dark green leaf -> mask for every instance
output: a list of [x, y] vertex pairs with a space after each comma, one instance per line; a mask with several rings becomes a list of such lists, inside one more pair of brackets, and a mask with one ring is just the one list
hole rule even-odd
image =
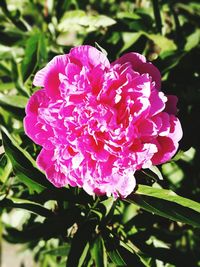
[[35, 161], [31, 158], [29, 154], [21, 148], [18, 145], [15, 141], [9, 134], [6, 130], [5, 128], [1, 127], [1, 128], [3, 143], [6, 155], [7, 155], [11, 162], [15, 173], [21, 180], [23, 182], [28, 186], [30, 191], [33, 192], [33, 191], [40, 192], [46, 187], [50, 188], [54, 187], [52, 185], [46, 178], [36, 167]]
[[21, 66], [16, 60], [14, 57], [13, 57], [11, 61], [12, 73], [11, 71], [12, 79], [15, 84], [16, 89], [23, 95], [28, 96], [30, 96], [30, 94], [29, 90], [25, 86], [23, 82], [23, 80]]
[[101, 236], [98, 236], [94, 241], [94, 243], [91, 251], [93, 259], [94, 259], [96, 266], [97, 267], [107, 267], [107, 258], [104, 242]]
[[125, 200], [129, 202], [137, 204], [139, 206], [148, 211], [167, 218], [176, 221], [193, 225], [193, 226], [200, 227], [200, 204], [196, 202], [186, 198], [176, 195], [173, 191], [162, 189], [155, 188], [143, 185], [138, 185], [138, 188], [134, 194], [130, 197]]
[[108, 231], [104, 237], [106, 249], [106, 251], [109, 257], [113, 263], [117, 266], [129, 266], [134, 265], [132, 266], [142, 267], [146, 266], [150, 267], [148, 264], [148, 259], [146, 259], [144, 254], [140, 252], [138, 248], [136, 248], [132, 243], [131, 245], [124, 242], [117, 236]]
[[0, 206], [3, 208], [7, 207], [12, 208], [18, 208], [27, 210], [32, 212], [41, 216], [48, 217], [49, 217], [55, 214], [54, 213], [40, 205], [30, 201], [22, 199], [10, 198], [4, 198], [4, 199], [0, 201]]
[[152, 0], [154, 13], [156, 23], [157, 31], [160, 33], [162, 33], [162, 23], [161, 19], [160, 10], [159, 1], [157, 0]]
[[113, 250], [108, 252], [108, 254], [112, 262], [118, 266], [126, 266], [126, 264], [122, 257], [117, 249], [115, 249]]
[[8, 178], [12, 170], [12, 165], [10, 161], [5, 154], [0, 158], [0, 182], [4, 183]]
[[111, 197], [107, 199], [100, 202], [100, 206], [103, 206], [105, 210], [104, 215], [107, 216], [111, 210], [115, 201], [113, 197]]
[[53, 256], [67, 256], [70, 248], [70, 245], [68, 244], [60, 246], [59, 247], [47, 250], [45, 250], [41, 253], [44, 254], [49, 254]]
[[67, 267], [73, 267], [82, 266], [79, 264], [83, 263], [87, 255], [88, 247], [88, 242], [90, 242], [96, 226], [96, 222], [95, 220], [91, 220], [86, 222], [81, 226], [79, 227], [72, 241], [71, 249], [70, 250], [67, 261]]
[[30, 75], [34, 72], [37, 66], [43, 64], [46, 60], [47, 57], [45, 39], [43, 33], [35, 33], [34, 35], [29, 38], [26, 45], [25, 54], [24, 58], [22, 62], [22, 72], [23, 80], [26, 81]]
[[10, 227], [6, 227], [6, 229], [7, 235], [5, 236], [8, 241], [12, 243], [25, 243], [31, 241], [42, 239], [47, 240], [54, 237], [54, 238], [58, 238], [58, 236], [62, 235], [62, 237], [66, 233], [68, 228], [69, 228], [78, 220], [79, 216], [79, 212], [78, 210], [73, 208], [74, 209], [67, 210], [64, 214], [52, 216], [46, 219], [43, 223], [35, 222], [28, 226], [25, 226], [22, 231], [20, 231]]

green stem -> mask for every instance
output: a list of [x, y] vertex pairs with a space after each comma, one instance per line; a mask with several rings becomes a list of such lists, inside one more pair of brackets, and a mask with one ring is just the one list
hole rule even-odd
[[154, 15], [156, 24], [157, 31], [162, 34], [162, 22], [160, 13], [160, 9], [159, 5], [158, 0], [152, 0], [153, 6]]

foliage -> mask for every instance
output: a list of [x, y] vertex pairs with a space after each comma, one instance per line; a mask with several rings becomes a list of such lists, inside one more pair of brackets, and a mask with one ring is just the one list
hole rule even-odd
[[[200, 30], [198, 26], [200, 15], [200, 1], [172, 1], [144, 0], [138, 1], [96, 0], [45, 0], [1, 0], [0, 53], [2, 60], [0, 64], [0, 117], [2, 145], [0, 159], [0, 215], [3, 228], [3, 238], [13, 244], [20, 243], [32, 251], [36, 262], [42, 267], [49, 266], [111, 266], [200, 266], [200, 206], [198, 202], [200, 198], [199, 137], [200, 96], [199, 91], [200, 74], [198, 67], [200, 59]], [[115, 201], [111, 198], [101, 197], [91, 197], [78, 188], [55, 189], [36, 167], [35, 160], [40, 148], [31, 142], [24, 133], [23, 126], [24, 109], [29, 96], [36, 90], [31, 84], [36, 71], [42, 67], [55, 55], [68, 52], [71, 47], [80, 44], [96, 45], [98, 49], [106, 50], [111, 61], [127, 51], [136, 51], [142, 53], [161, 70], [163, 80], [162, 89], [166, 94], [176, 94], [179, 98], [179, 117], [183, 125], [184, 135], [179, 151], [172, 161], [155, 168], [138, 172], [137, 177], [138, 188], [129, 198]], [[16, 216], [19, 209], [23, 210], [24, 217], [14, 226], [8, 216]]]

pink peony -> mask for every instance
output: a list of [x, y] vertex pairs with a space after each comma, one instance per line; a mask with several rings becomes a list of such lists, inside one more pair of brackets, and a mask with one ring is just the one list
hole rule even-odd
[[45, 172], [48, 179], [57, 187], [68, 185], [81, 187], [89, 194], [102, 194], [125, 197], [131, 193], [135, 186], [134, 171], [166, 162], [174, 155], [178, 147], [178, 143], [182, 136], [182, 131], [180, 123], [176, 116], [176, 108], [177, 98], [171, 95], [166, 97], [160, 90], [161, 78], [158, 70], [152, 63], [147, 63], [145, 57], [136, 53], [130, 53], [126, 54], [111, 64], [103, 53], [90, 46], [80, 46], [72, 49], [69, 54], [54, 57], [46, 66], [36, 74], [33, 84], [42, 88], [33, 94], [28, 103], [24, 123], [26, 134], [36, 143], [43, 147], [37, 159], [38, 166]]

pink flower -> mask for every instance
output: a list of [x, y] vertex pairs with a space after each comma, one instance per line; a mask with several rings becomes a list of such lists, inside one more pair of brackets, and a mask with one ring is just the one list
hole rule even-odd
[[103, 53], [90, 46], [81, 46], [71, 49], [70, 54], [57, 56], [35, 75], [33, 84], [42, 88], [33, 94], [28, 103], [24, 123], [26, 134], [36, 143], [43, 147], [37, 159], [37, 164], [46, 174], [48, 179], [57, 187], [68, 185], [81, 187], [90, 194], [104, 194], [125, 197], [131, 193], [135, 186], [134, 172], [142, 168], [147, 168], [154, 164], [160, 164], [169, 160], [177, 151], [178, 143], [182, 136], [182, 131], [180, 123], [176, 116], [176, 108], [177, 98], [173, 96], [166, 96], [160, 90], [161, 78], [158, 70], [152, 63], [147, 63], [145, 57], [136, 53], [130, 53], [126, 54], [111, 64]]

